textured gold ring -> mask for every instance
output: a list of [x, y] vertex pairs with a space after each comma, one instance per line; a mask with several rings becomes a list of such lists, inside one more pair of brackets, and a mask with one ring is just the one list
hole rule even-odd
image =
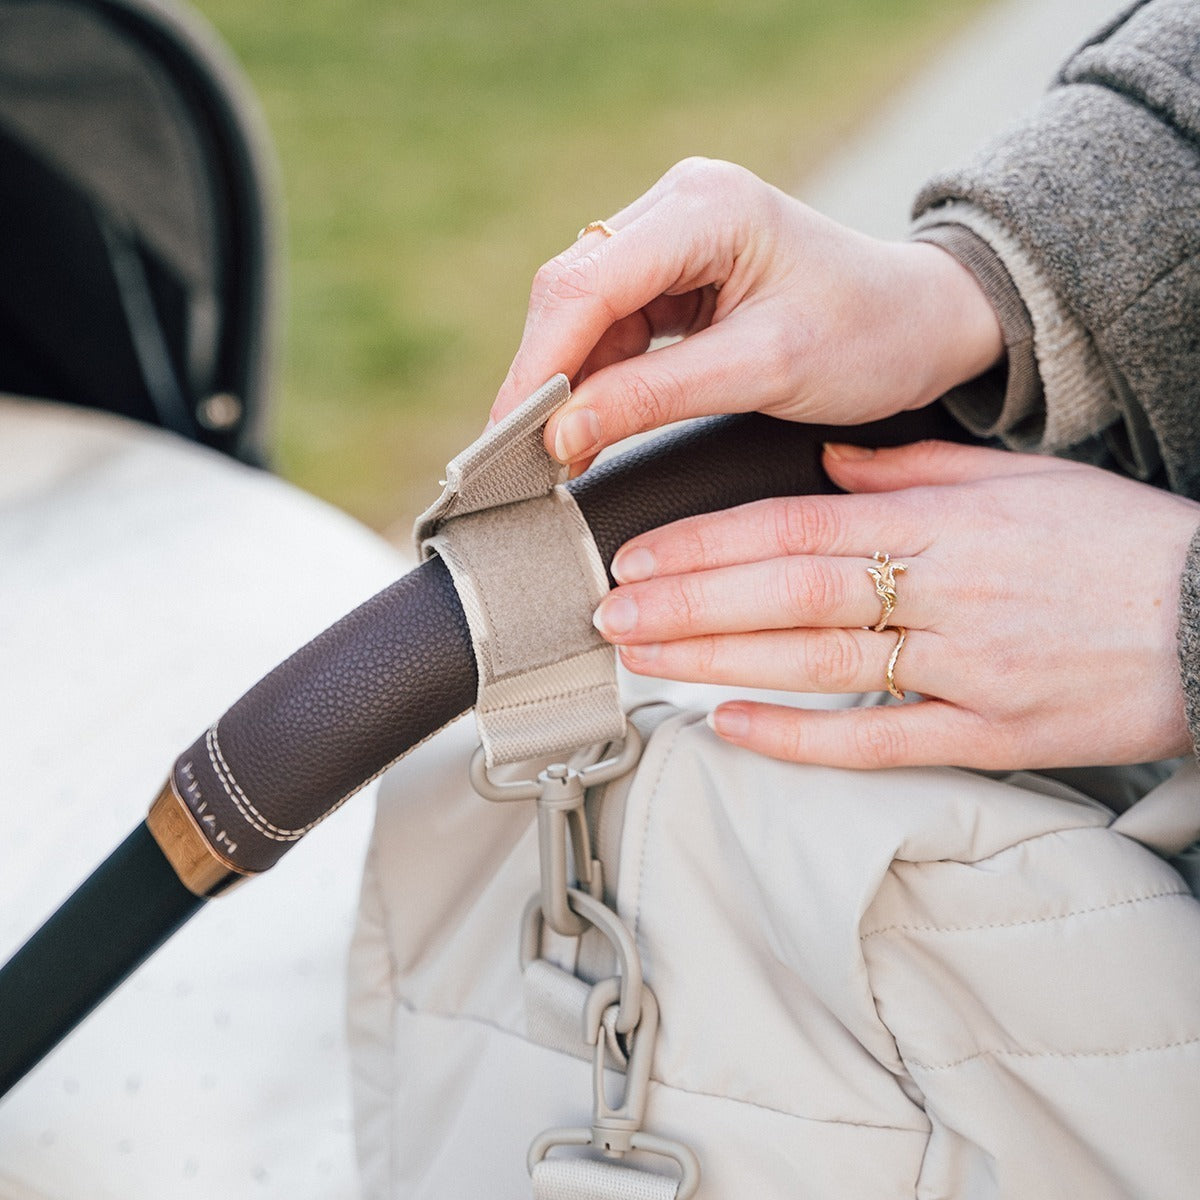
[[897, 599], [895, 575], [907, 571], [907, 564], [893, 561], [890, 555], [878, 551], [872, 556], [877, 566], [868, 567], [867, 571], [873, 580], [876, 592], [881, 604], [881, 613], [877, 624], [873, 627], [873, 631], [881, 631], [888, 627], [891, 616], [895, 608]]
[[603, 220], [593, 220], [580, 229], [577, 235], [577, 240], [593, 232], [600, 232], [606, 237], [613, 237], [616, 231]]
[[887, 691], [898, 700], [905, 700], [905, 692], [897, 686], [894, 673], [902, 649], [906, 642], [907, 630], [903, 627], [893, 627], [898, 634], [897, 641], [891, 653], [886, 667], [885, 678]]

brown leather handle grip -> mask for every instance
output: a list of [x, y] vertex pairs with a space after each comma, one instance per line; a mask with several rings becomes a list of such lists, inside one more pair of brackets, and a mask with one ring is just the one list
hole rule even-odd
[[[392, 584], [298, 651], [259, 682], [177, 760], [172, 777], [176, 792], [219, 857], [239, 872], [267, 870], [304, 833], [405, 752], [471, 706], [476, 690], [475, 666], [467, 626], [447, 571], [435, 558]], [[623, 541], [647, 529], [690, 514], [717, 510], [765, 497], [833, 490], [818, 463], [821, 442], [847, 433], [756, 416], [714, 418], [665, 435], [592, 470], [570, 485], [607, 564]], [[936, 433], [946, 435], [945, 420], [936, 409], [849, 432], [856, 441], [893, 444]]]

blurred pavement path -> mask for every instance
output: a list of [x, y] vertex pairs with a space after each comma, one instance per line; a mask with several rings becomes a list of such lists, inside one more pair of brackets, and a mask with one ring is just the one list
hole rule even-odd
[[910, 84], [889, 99], [885, 108], [794, 189], [796, 195], [822, 212], [860, 230], [884, 237], [904, 236], [911, 201], [924, 180], [939, 169], [962, 161], [974, 147], [1036, 102], [1069, 52], [1125, 6], [1120, 0], [998, 0], [931, 58]]

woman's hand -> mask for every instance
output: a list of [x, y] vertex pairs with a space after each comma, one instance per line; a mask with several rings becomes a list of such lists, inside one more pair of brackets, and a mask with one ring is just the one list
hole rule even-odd
[[[997, 318], [972, 276], [948, 254], [929, 244], [884, 242], [847, 230], [732, 164], [695, 159], [678, 164], [647, 193], [610, 220], [613, 236], [591, 231], [540, 270], [534, 282], [523, 339], [491, 414], [499, 420], [556, 371], [571, 376], [575, 395], [547, 426], [546, 449], [581, 470], [598, 450], [636, 432], [700, 414], [756, 410], [798, 420], [838, 424], [861, 423], [922, 405], [995, 364], [1003, 350]], [[677, 343], [646, 353], [653, 338], [682, 337]]]
[[859, 769], [935, 763], [998, 769], [1148, 761], [1190, 752], [1177, 656], [1178, 592], [1189, 540], [1200, 520], [1200, 504], [1094, 468], [1047, 458], [932, 442], [889, 450], [828, 447], [825, 468], [847, 495], [771, 500], [666, 526], [630, 541], [613, 560], [620, 585], [599, 605], [596, 624], [635, 672], [678, 679], [811, 692], [882, 691], [897, 630], [874, 631], [882, 606], [868, 571], [875, 551], [886, 551], [907, 569], [895, 576], [897, 603], [887, 623], [909, 631], [893, 672], [898, 687], [924, 697], [915, 703], [827, 712], [735, 701], [717, 707], [711, 722], [722, 738], [776, 757]]

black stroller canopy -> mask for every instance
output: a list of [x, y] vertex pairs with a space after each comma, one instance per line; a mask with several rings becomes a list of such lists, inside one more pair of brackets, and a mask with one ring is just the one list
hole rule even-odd
[[0, 354], [0, 391], [102, 408], [167, 428], [253, 463], [263, 459], [271, 285], [270, 172], [249, 92], [215, 39], [189, 15], [152, 0], [0, 0]]

